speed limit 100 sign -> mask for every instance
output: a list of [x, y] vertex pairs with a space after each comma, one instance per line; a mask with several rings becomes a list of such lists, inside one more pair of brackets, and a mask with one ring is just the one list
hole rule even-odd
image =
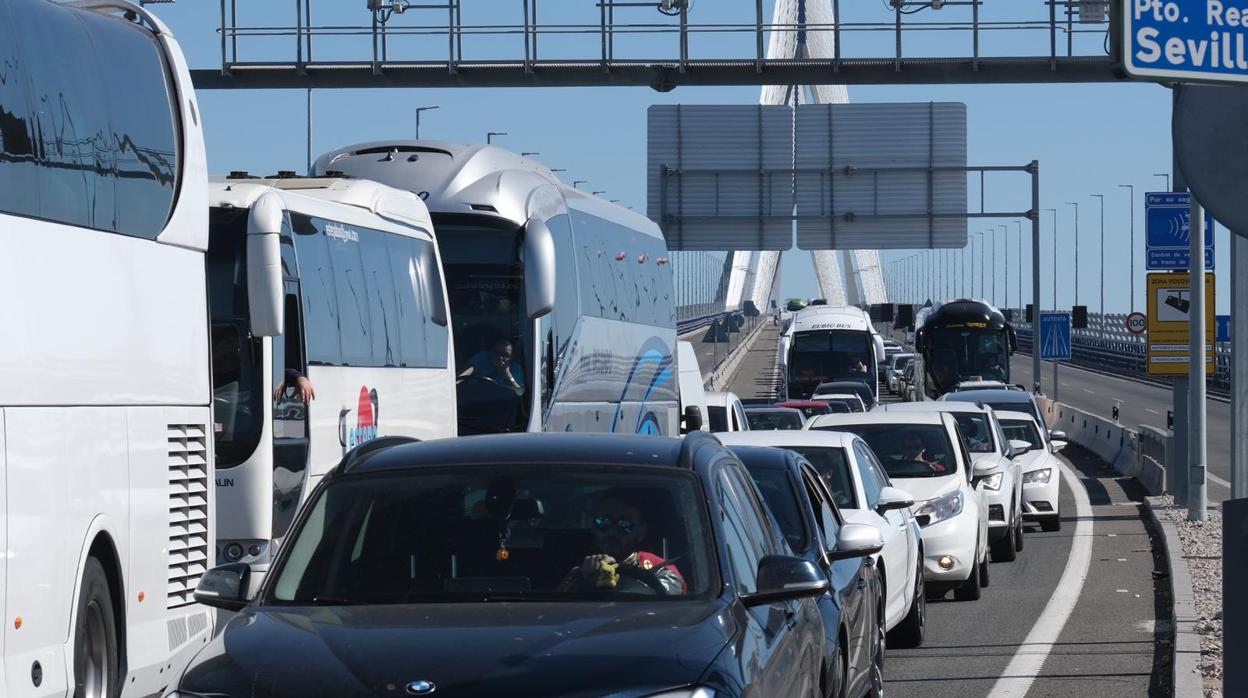
[[1142, 334], [1147, 329], [1147, 318], [1143, 313], [1137, 312], [1133, 312], [1127, 316], [1125, 321], [1126, 327], [1132, 334]]

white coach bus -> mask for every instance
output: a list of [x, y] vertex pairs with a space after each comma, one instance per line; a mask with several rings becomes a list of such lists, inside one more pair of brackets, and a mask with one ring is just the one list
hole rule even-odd
[[867, 312], [855, 306], [835, 305], [808, 306], [794, 313], [781, 337], [779, 355], [789, 399], [810, 399], [821, 383], [853, 383], [865, 385], [871, 399], [863, 403], [878, 403], [879, 389], [877, 364], [884, 359], [883, 339], [875, 329]]
[[208, 236], [207, 176], [200, 117], [182, 51], [164, 26], [139, 7], [115, 1], [58, 4], [44, 0], [4, 0], [0, 5], [0, 351], [0, 625], [0, 693], [8, 698], [35, 696], [143, 696], [162, 693], [212, 631], [209, 610], [193, 603], [192, 591], [209, 561], [212, 528], [209, 347], [204, 262]]
[[680, 420], [674, 360], [676, 345], [674, 289], [665, 242], [657, 225], [645, 217], [560, 183], [548, 168], [506, 150], [488, 145], [465, 146], [433, 141], [397, 141], [350, 146], [319, 157], [313, 169], [317, 175], [343, 173], [415, 192], [429, 206], [442, 256], [454, 336], [460, 434], [512, 431], [599, 431], [676, 435]]
[[404, 436], [422, 439], [456, 436], [455, 378], [445, 296], [437, 248], [427, 208], [415, 195], [366, 180], [292, 177], [255, 179], [239, 173], [210, 185], [211, 223], [207, 263], [213, 358], [218, 563], [245, 562], [253, 566], [253, 587], [265, 572], [302, 499], [347, 450], [379, 436]]

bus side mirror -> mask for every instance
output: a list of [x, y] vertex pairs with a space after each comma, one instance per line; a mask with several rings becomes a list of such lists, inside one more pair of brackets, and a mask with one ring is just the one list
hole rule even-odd
[[448, 323], [447, 303], [442, 283], [442, 276], [439, 270], [439, 264], [432, 244], [421, 245], [421, 250], [419, 254], [420, 275], [424, 293], [430, 304], [429, 312], [431, 321], [444, 328]]
[[1013, 325], [1007, 326], [1008, 341], [1009, 353], [1012, 354], [1017, 351], [1017, 338]]
[[683, 421], [681, 429], [681, 434], [687, 434], [701, 430], [703, 425], [703, 419], [700, 407], [693, 405], [689, 405], [684, 408]]
[[252, 206], [249, 214], [246, 244], [247, 268], [247, 284], [251, 335], [258, 337], [272, 337], [282, 335], [284, 331], [283, 284], [280, 251], [280, 236], [285, 210], [277, 193], [268, 192], [260, 196]]
[[878, 363], [884, 361], [886, 357], [883, 337], [881, 335], [873, 333], [872, 336], [874, 341], [875, 361], [873, 365]]
[[535, 217], [528, 220], [525, 229], [524, 252], [524, 269], [526, 304], [529, 319], [537, 319], [551, 312], [555, 302], [556, 267], [555, 262], [556, 251], [552, 234], [545, 222]]

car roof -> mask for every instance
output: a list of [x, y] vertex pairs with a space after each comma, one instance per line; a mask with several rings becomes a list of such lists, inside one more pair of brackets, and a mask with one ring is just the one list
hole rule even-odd
[[523, 465], [528, 464], [608, 466], [629, 465], [675, 466], [679, 464], [683, 440], [665, 437], [607, 434], [546, 433], [526, 433], [472, 436], [406, 443], [378, 449], [361, 456], [349, 465], [351, 474], [393, 471], [452, 465]]
[[783, 407], [826, 407], [827, 405], [826, 401], [820, 400], [787, 400], [782, 402], [776, 403], [776, 406]]
[[1015, 389], [976, 389], [978, 390], [958, 391], [950, 392], [940, 398], [944, 401], [991, 402], [1011, 402], [1026, 403], [1032, 401], [1032, 395], [1027, 391]]
[[805, 446], [846, 447], [857, 437], [852, 433], [828, 430], [764, 430], [760, 431], [734, 432], [717, 435], [723, 444], [730, 447], [745, 446], [767, 446], [779, 448], [785, 448]]
[[789, 407], [784, 407], [769, 405], [745, 405], [745, 412], [759, 412], [780, 413], [802, 415], [801, 411], [795, 408]]
[[841, 425], [900, 424], [944, 424], [941, 414], [936, 412], [886, 412], [875, 411], [862, 413], [818, 415], [809, 420], [806, 429], [819, 429]]
[[730, 450], [741, 460], [748, 470], [765, 469], [780, 470], [789, 468], [791, 462], [789, 453], [783, 449], [761, 446], [729, 446]]
[[945, 402], [929, 401], [896, 403], [881, 405], [880, 410], [887, 412], [945, 412], [968, 413], [988, 413], [993, 408], [972, 402], [956, 401]]

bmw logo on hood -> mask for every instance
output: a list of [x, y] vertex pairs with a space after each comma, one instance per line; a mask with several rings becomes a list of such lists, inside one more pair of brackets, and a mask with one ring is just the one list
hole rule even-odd
[[436, 685], [432, 682], [424, 680], [417, 680], [411, 682], [406, 685], [406, 690], [408, 694], [419, 696], [426, 696], [432, 694], [436, 691]]

